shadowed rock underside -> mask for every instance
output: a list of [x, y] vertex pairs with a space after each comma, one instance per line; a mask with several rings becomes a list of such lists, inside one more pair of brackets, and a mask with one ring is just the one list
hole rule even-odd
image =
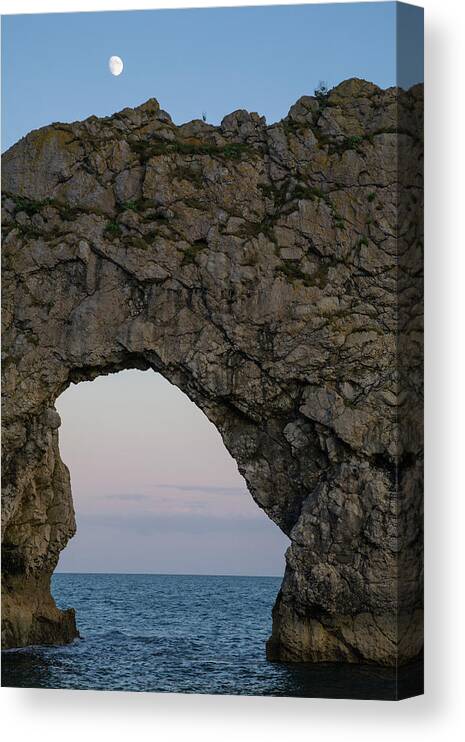
[[362, 80], [347, 80], [325, 95], [301, 98], [281, 122], [268, 126], [259, 115], [237, 110], [216, 127], [197, 120], [177, 127], [154, 99], [106, 118], [52, 125], [32, 132], [3, 156], [3, 647], [70, 641], [76, 634], [73, 611], [59, 612], [50, 595], [50, 577], [75, 525], [68, 470], [59, 455], [57, 397], [71, 384], [123, 369], [154, 369], [185, 392], [217, 427], [257, 503], [291, 539], [284, 580], [273, 613], [273, 631], [266, 651], [273, 660], [369, 662], [391, 665], [416, 657], [422, 646], [422, 220], [422, 88], [382, 90]]

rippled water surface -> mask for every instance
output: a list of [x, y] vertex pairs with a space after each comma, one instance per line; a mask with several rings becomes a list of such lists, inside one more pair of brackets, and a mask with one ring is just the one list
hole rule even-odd
[[[393, 699], [396, 693], [396, 678], [393, 670], [381, 668], [331, 665], [294, 665], [269, 663], [265, 657], [265, 643], [271, 631], [271, 612], [282, 578], [165, 575], [77, 574], [58, 574], [53, 576], [53, 592], [59, 607], [76, 607], [78, 627], [82, 638], [65, 647], [34, 647], [2, 653], [2, 685], [25, 687], [288, 696]], [[403, 671], [401, 696], [420, 691], [421, 669], [418, 663]]]

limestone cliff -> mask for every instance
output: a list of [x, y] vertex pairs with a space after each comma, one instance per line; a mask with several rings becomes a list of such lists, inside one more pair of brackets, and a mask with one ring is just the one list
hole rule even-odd
[[258, 114], [236, 110], [217, 127], [197, 120], [177, 127], [154, 99], [106, 118], [52, 125], [30, 133], [3, 156], [3, 427], [3, 639], [5, 648], [43, 642], [66, 642], [76, 635], [73, 612], [60, 613], [50, 597], [49, 580], [61, 551], [75, 530], [69, 475], [59, 455], [56, 399], [68, 385], [127, 368], [155, 369], [185, 392], [216, 425], [257, 503], [291, 539], [284, 581], [275, 606], [268, 655], [270, 659], [394, 663], [417, 656], [422, 644], [421, 520], [422, 266], [422, 88], [382, 90], [362, 80], [347, 80], [327, 94], [300, 98], [283, 121], [268, 126]]

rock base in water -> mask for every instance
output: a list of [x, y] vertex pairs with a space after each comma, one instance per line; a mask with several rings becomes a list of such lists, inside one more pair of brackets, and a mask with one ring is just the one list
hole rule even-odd
[[423, 611], [419, 610], [412, 615], [396, 617], [391, 614], [377, 616], [367, 613], [355, 615], [300, 616], [291, 608], [283, 604], [282, 600], [279, 596], [273, 612], [273, 633], [266, 645], [266, 654], [269, 661], [282, 662], [304, 662], [315, 663], [322, 662], [369, 663], [387, 666], [401, 665], [416, 659], [422, 652]]
[[76, 626], [74, 609], [70, 608], [64, 611], [58, 609], [50, 593], [49, 587], [41, 585], [41, 581], [23, 579], [9, 580], [8, 585], [4, 585], [2, 597], [2, 649], [7, 649], [32, 645], [53, 645], [67, 644], [80, 636]]

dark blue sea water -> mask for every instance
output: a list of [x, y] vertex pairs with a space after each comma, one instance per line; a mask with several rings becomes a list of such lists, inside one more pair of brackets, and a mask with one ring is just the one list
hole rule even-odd
[[[54, 688], [253, 695], [392, 699], [396, 693], [396, 678], [393, 670], [382, 668], [329, 665], [294, 665], [267, 662], [265, 655], [265, 643], [271, 631], [271, 611], [282, 578], [211, 576], [93, 574], [56, 574], [53, 578], [53, 593], [60, 608], [75, 607], [81, 639], [65, 647], [36, 647], [2, 652], [2, 685], [17, 687]], [[419, 681], [419, 666], [408, 667], [403, 682], [408, 694], [415, 691]]]

